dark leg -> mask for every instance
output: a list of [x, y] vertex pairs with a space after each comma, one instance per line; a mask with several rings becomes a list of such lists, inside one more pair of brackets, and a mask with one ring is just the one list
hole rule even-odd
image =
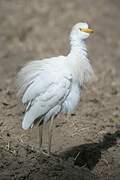
[[41, 154], [42, 151], [42, 142], [43, 130], [43, 124], [39, 125], [39, 150]]
[[51, 148], [52, 136], [53, 129], [54, 121], [54, 117], [52, 117], [50, 122], [49, 131], [49, 135], [48, 139], [49, 137], [48, 141], [49, 139], [48, 144], [48, 152], [49, 156], [51, 152]]

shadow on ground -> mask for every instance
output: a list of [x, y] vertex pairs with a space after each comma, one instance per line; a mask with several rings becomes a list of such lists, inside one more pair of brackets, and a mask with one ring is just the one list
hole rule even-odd
[[93, 143], [85, 144], [78, 146], [72, 147], [72, 148], [65, 151], [60, 154], [61, 157], [66, 160], [72, 157], [74, 160], [74, 164], [79, 166], [80, 167], [84, 166], [85, 167], [90, 168], [88, 169], [92, 170], [98, 162], [100, 160], [102, 151], [104, 151], [113, 146], [117, 144], [117, 139], [120, 138], [120, 132], [119, 130], [112, 134], [110, 133], [105, 134], [103, 138], [103, 141], [101, 141], [98, 143]]
[[[95, 176], [91, 171], [95, 166], [97, 164], [101, 157], [101, 152], [106, 150], [111, 147], [117, 144], [117, 139], [120, 138], [120, 131], [116, 131], [114, 134], [108, 133], [104, 136], [103, 141], [99, 142], [100, 143], [85, 144], [75, 147], [72, 148], [63, 152], [58, 155], [52, 155], [48, 157], [41, 155], [35, 151], [31, 150], [32, 149], [28, 146], [24, 146], [16, 145], [15, 147], [8, 150], [2, 147], [2, 143], [1, 145], [0, 152], [1, 152], [0, 157], [0, 168], [1, 176], [0, 174], [1, 179], [7, 180], [9, 179], [16, 180], [14, 179], [21, 180], [39, 180], [67, 180], [96, 180], [100, 179], [101, 180], [100, 178]], [[112, 180], [115, 178], [109, 177], [107, 177], [103, 179], [106, 180]]]

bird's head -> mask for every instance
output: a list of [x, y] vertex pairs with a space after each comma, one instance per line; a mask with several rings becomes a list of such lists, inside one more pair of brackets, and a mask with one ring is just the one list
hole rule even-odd
[[90, 33], [93, 33], [93, 31], [89, 26], [87, 23], [79, 22], [81, 23], [76, 23], [78, 24], [74, 25], [70, 34], [70, 39], [74, 41], [77, 40], [77, 41], [81, 41], [87, 39], [89, 37]]

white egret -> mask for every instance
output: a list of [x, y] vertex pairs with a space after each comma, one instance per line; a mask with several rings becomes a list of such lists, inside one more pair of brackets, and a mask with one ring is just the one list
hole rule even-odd
[[61, 56], [32, 61], [25, 65], [18, 74], [17, 78], [17, 82], [19, 89], [18, 93], [22, 100], [22, 103], [26, 105], [26, 111], [22, 123], [22, 128], [27, 129], [33, 126], [37, 120], [40, 126], [39, 136], [40, 142], [40, 148], [42, 145], [42, 133], [43, 135], [42, 128], [43, 122], [51, 121], [49, 129], [49, 135], [48, 154], [51, 150], [51, 142], [53, 125], [53, 121], [56, 116], [60, 113], [70, 113], [74, 111], [80, 99], [81, 87], [92, 78], [93, 74], [93, 70], [89, 60], [87, 56], [87, 49], [85, 43], [85, 41], [93, 31], [88, 25], [87, 23], [78, 23], [74, 25], [70, 33], [70, 44], [71, 48], [69, 54], [66, 56]]

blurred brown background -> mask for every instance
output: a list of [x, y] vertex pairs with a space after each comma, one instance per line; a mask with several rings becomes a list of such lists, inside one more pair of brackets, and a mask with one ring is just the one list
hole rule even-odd
[[[62, 116], [56, 120], [56, 127], [54, 131], [53, 151], [59, 152], [68, 147], [81, 144], [97, 142], [108, 132], [113, 133], [120, 129], [120, 124], [120, 9], [120, 0], [83, 0], [23, 0], [1, 0], [0, 3], [0, 113], [0, 140], [5, 146], [9, 143], [13, 148], [16, 144], [20, 144], [24, 145], [29, 144], [37, 150], [38, 143], [36, 139], [37, 135], [36, 128], [26, 132], [21, 129], [21, 121], [20, 121], [23, 108], [20, 103], [19, 104], [16, 97], [15, 78], [17, 73], [24, 64], [30, 60], [35, 59], [41, 59], [46, 57], [57, 56], [62, 54], [66, 56], [69, 51], [69, 32], [74, 24], [81, 21], [88, 22], [95, 32], [87, 41], [88, 53], [95, 71], [98, 80], [91, 85], [88, 89], [83, 92], [81, 102], [76, 112], [75, 116], [69, 118], [69, 120]], [[101, 177], [106, 177], [111, 175], [117, 178], [120, 171], [120, 145], [118, 141], [118, 144], [102, 154], [102, 159], [106, 159], [108, 165], [101, 160], [94, 169], [93, 172]]]

